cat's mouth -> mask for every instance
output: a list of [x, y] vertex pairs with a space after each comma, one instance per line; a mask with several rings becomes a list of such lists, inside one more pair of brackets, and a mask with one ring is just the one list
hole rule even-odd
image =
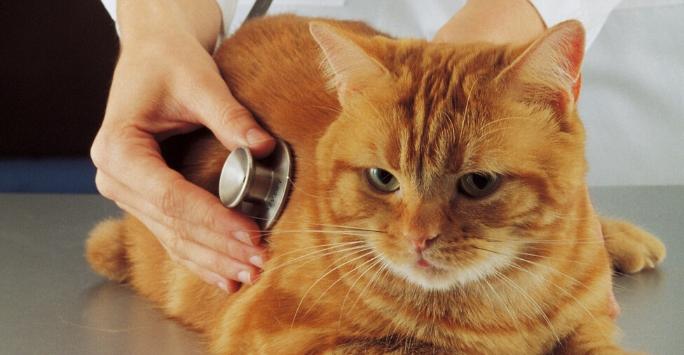
[[416, 265], [420, 268], [427, 269], [432, 267], [432, 264], [423, 258], [422, 255], [421, 255], [416, 263]]
[[411, 256], [406, 255], [404, 260], [391, 260], [391, 258], [384, 258], [388, 265], [394, 272], [408, 281], [428, 290], [447, 290], [462, 286], [479, 280], [511, 264], [513, 259], [504, 254], [469, 254], [468, 258], [460, 257], [458, 263], [454, 264], [428, 251], [415, 253]]
[[447, 272], [449, 268], [442, 265], [438, 262], [429, 256], [419, 253], [417, 256], [414, 266], [417, 270], [421, 271], [434, 273], [435, 272]]

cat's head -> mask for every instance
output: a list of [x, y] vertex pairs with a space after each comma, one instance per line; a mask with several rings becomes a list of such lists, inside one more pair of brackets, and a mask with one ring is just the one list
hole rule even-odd
[[584, 30], [577, 21], [569, 21], [554, 27], [525, 50], [513, 50], [481, 44], [460, 47], [409, 40], [393, 40], [382, 37], [362, 38], [321, 23], [311, 23], [311, 33], [322, 50], [323, 63], [342, 108], [339, 118], [329, 127], [317, 148], [320, 190], [326, 197], [321, 204], [327, 223], [379, 231], [355, 233], [394, 274], [426, 289], [447, 289], [477, 280], [509, 267], [528, 242], [537, 238], [549, 238], [549, 229], [572, 204], [584, 184], [585, 165], [583, 128], [575, 111], [584, 46]]

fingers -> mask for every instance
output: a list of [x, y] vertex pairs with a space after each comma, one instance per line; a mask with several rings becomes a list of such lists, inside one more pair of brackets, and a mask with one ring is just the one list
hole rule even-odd
[[[120, 207], [129, 212], [139, 216], [138, 218], [158, 239], [169, 255], [172, 260], [186, 267], [206, 282], [217, 286], [228, 292], [232, 292], [236, 290], [240, 283], [252, 283], [258, 278], [259, 270], [244, 260], [236, 260], [229, 255], [223, 254], [216, 249], [207, 247], [197, 242], [198, 238], [190, 238], [185, 227], [179, 228], [170, 228], [160, 223], [156, 220], [141, 212], [138, 209], [122, 203], [117, 203]], [[252, 259], [256, 256], [261, 257], [261, 253], [257, 251], [252, 254]], [[234, 244], [242, 244], [227, 238], [228, 241]], [[202, 235], [202, 232], [196, 234]]]
[[225, 83], [216, 74], [216, 78], [209, 76], [200, 82], [204, 90], [194, 90], [192, 94], [195, 98], [191, 101], [190, 108], [215, 135], [224, 146], [231, 150], [241, 146], [249, 147], [253, 154], [258, 157], [266, 156], [272, 151], [275, 145], [275, 140], [257, 124], [250, 112], [246, 109], [233, 97]]
[[206, 283], [215, 285], [224, 291], [228, 293], [233, 293], [237, 291], [240, 287], [240, 283], [229, 279], [227, 280], [215, 273], [207, 271], [201, 267], [192, 262], [185, 260], [180, 260], [179, 263], [195, 274], [202, 279]]
[[[100, 159], [95, 153], [93, 156], [96, 166], [108, 176], [116, 176], [116, 180], [136, 194], [142, 195], [144, 199], [153, 205], [160, 214], [204, 227], [222, 235], [232, 235], [239, 239], [247, 241], [246, 234], [253, 243], [258, 240], [258, 226], [247, 217], [224, 207], [216, 197], [184, 179], [182, 175], [166, 166], [159, 153], [155, 142], [150, 138], [131, 137], [126, 139], [124, 143], [114, 144], [105, 149], [109, 152], [106, 159]], [[119, 201], [120, 196], [107, 196]]]
[[264, 250], [250, 239], [238, 239], [233, 236], [221, 235], [200, 225], [195, 225], [180, 219], [175, 219], [161, 213], [151, 204], [117, 181], [113, 179], [101, 170], [96, 176], [96, 183], [105, 196], [112, 195], [117, 196], [120, 204], [126, 207], [129, 212], [137, 216], [144, 215], [176, 231], [176, 235], [203, 245], [230, 256], [244, 263], [253, 265], [257, 267], [262, 267], [264, 255]]
[[[250, 282], [255, 279], [263, 257], [258, 226], [249, 218], [224, 207], [215, 196], [184, 179], [182, 175], [168, 168], [161, 155], [156, 139], [195, 129], [200, 123], [209, 127], [226, 147], [249, 146], [256, 156], [268, 154], [273, 149], [275, 142], [254, 120], [249, 112], [236, 101], [221, 78], [211, 57], [202, 50], [192, 52], [192, 46], [182, 46], [189, 49], [165, 62], [144, 51], [130, 51], [122, 55], [116, 68], [104, 121], [91, 149], [91, 156], [98, 170], [96, 181], [100, 192], [134, 215], [154, 233], [172, 258], [207, 281], [228, 290], [234, 289], [238, 284], [234, 281]], [[139, 70], [153, 58], [156, 66]]]
[[[99, 169], [96, 179], [97, 186], [103, 195], [116, 201], [125, 209], [140, 219], [157, 237], [166, 248], [172, 258], [176, 259], [185, 266], [191, 265], [191, 270], [196, 271], [203, 280], [230, 289], [231, 281], [252, 282], [258, 274], [256, 267], [263, 266], [264, 251], [258, 247], [259, 240], [258, 229], [253, 222], [221, 205], [214, 196], [177, 176], [175, 172], [162, 173], [148, 170], [153, 168], [170, 170], [160, 161], [154, 164], [155, 154], [149, 153], [142, 158], [135, 155], [128, 161], [133, 167], [123, 174], [124, 181], [133, 181], [133, 185], [127, 185], [123, 182], [114, 178], [103, 169]], [[162, 192], [162, 198], [150, 198], [135, 191], [142, 191], [153, 196]], [[159, 187], [170, 178], [175, 179], [170, 188]], [[228, 218], [226, 223], [216, 222], [213, 218]], [[117, 163], [115, 158], [108, 162], [116, 170]], [[196, 201], [204, 201], [210, 206], [203, 206]], [[224, 282], [220, 284], [216, 280], [217, 274]], [[173, 202], [165, 202], [165, 199], [173, 199]], [[168, 196], [169, 192], [179, 196]]]
[[[242, 283], [251, 284], [257, 279], [259, 273], [257, 269], [252, 266], [244, 264], [226, 255], [220, 253], [184, 238], [180, 238], [176, 235], [176, 231], [172, 230], [150, 218], [143, 216], [140, 219], [159, 239], [162, 244], [168, 249], [170, 254], [174, 260], [185, 265], [191, 265], [191, 271], [197, 271], [200, 277], [222, 288], [227, 285], [230, 280], [237, 281]], [[220, 284], [224, 279], [226, 284]], [[217, 280], [217, 275], [220, 279]]]

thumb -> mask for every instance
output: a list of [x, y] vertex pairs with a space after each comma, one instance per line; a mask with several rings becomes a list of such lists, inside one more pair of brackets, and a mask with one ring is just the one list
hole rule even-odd
[[217, 73], [215, 78], [209, 78], [198, 88], [193, 89], [196, 100], [192, 100], [195, 107], [190, 107], [200, 123], [208, 127], [225, 147], [231, 150], [241, 146], [248, 147], [255, 156], [260, 157], [268, 155], [273, 149], [275, 145], [275, 139], [257, 123], [250, 112], [235, 99], [225, 83]]

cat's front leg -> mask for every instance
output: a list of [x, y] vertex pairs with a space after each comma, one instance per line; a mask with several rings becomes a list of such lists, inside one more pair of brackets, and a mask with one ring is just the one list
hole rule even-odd
[[624, 221], [610, 219], [602, 217], [600, 219], [602, 232], [604, 237], [606, 246], [614, 266], [617, 270], [628, 273], [635, 273], [647, 268], [653, 268], [665, 258], [666, 252], [665, 246], [658, 238], [635, 225]]

